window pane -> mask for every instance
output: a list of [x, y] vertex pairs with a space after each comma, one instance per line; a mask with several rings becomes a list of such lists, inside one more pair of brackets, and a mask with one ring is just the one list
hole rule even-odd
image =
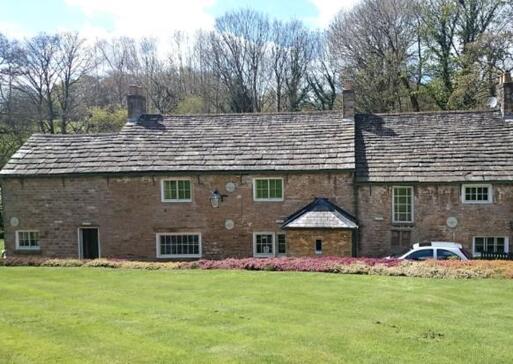
[[481, 186], [477, 187], [467, 186], [469, 187], [465, 187], [464, 195], [465, 197], [465, 201], [469, 201], [484, 202], [489, 201], [490, 192], [490, 188], [487, 186]]
[[394, 197], [393, 200], [394, 222], [412, 222], [412, 189], [409, 187], [394, 187], [393, 193]]
[[30, 232], [30, 245], [32, 248], [40, 246], [39, 245], [39, 233], [37, 232]]
[[39, 247], [39, 232], [37, 231], [18, 231], [16, 232], [17, 236], [18, 246], [20, 248], [30, 248], [34, 249]]
[[488, 252], [494, 252], [495, 248], [494, 244], [495, 240], [493, 237], [487, 237], [486, 240], [485, 250]]
[[484, 251], [484, 238], [480, 237], [476, 237], [474, 241], [474, 248], [475, 252], [480, 253]]
[[164, 181], [164, 199], [167, 200], [176, 200], [177, 198], [177, 181]]
[[318, 239], [317, 241], [316, 239], [315, 246], [315, 252], [317, 253], [321, 253], [322, 251], [322, 240]]
[[259, 179], [260, 180], [255, 180], [256, 186], [256, 198], [259, 199], [265, 199], [269, 198], [269, 180], [265, 180]]
[[164, 200], [191, 200], [191, 181], [187, 180], [167, 180], [163, 182], [164, 184]]
[[499, 253], [504, 253], [505, 251], [505, 239], [502, 237], [497, 237], [496, 240], [496, 252]]
[[160, 240], [160, 251], [161, 255], [185, 255], [183, 256], [192, 255], [200, 255], [199, 244], [199, 235], [161, 235]]
[[269, 194], [270, 198], [274, 198], [281, 199], [282, 197], [282, 180], [280, 179], [270, 179], [269, 182], [270, 193]]
[[259, 234], [257, 235], [256, 236], [256, 253], [259, 254], [273, 254], [273, 235], [271, 234]]
[[179, 180], [178, 183], [178, 198], [182, 200], [187, 200], [191, 198], [191, 194], [190, 181], [186, 180]]
[[286, 235], [284, 234], [279, 234], [277, 235], [278, 245], [278, 253], [281, 254], [286, 254]]

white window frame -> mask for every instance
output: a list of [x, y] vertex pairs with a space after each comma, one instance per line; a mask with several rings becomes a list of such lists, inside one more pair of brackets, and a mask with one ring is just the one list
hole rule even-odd
[[504, 240], [504, 253], [509, 253], [509, 237], [505, 236], [499, 236], [501, 235], [496, 236], [484, 235], [480, 235], [478, 236], [474, 236], [472, 239], [472, 253], [473, 257], [480, 257], [481, 253], [480, 252], [476, 252], [475, 247], [475, 242], [476, 238], [483, 238], [485, 239], [490, 238], [494, 238], [495, 240], [498, 238], [503, 238]]
[[[254, 178], [253, 179], [253, 200], [257, 202], [277, 202], [284, 201], [285, 190], [284, 179], [283, 177], [256, 177]], [[281, 180], [282, 188], [282, 197], [280, 198], [257, 198], [256, 189], [256, 181], [261, 180], [272, 180], [270, 179], [277, 180]]]
[[[258, 232], [253, 232], [253, 256], [256, 257], [274, 257], [276, 254], [276, 236], [275, 232], [265, 231], [256, 231]], [[272, 253], [257, 253], [256, 244], [256, 239], [257, 235], [271, 235], [272, 237], [272, 249], [273, 249]]]
[[[493, 188], [492, 184], [462, 184], [461, 189], [461, 199], [462, 203], [467, 204], [489, 204], [493, 203]], [[466, 200], [466, 188], [488, 188], [488, 200], [484, 201], [482, 201]]]
[[[183, 177], [175, 177], [173, 178], [165, 178], [161, 179], [161, 202], [169, 203], [181, 203], [192, 202], [193, 198], [193, 183], [191, 178]], [[166, 181], [189, 181], [190, 185], [190, 198], [188, 199], [165, 199], [165, 193], [164, 186]], [[177, 185], [178, 187], [178, 182]]]
[[[392, 222], [395, 224], [410, 224], [414, 223], [415, 198], [414, 192], [414, 188], [413, 186], [405, 185], [394, 185], [396, 186], [392, 186]], [[411, 193], [411, 219], [408, 221], [397, 221], [395, 218], [395, 193], [396, 195], [395, 189], [398, 188], [405, 188], [410, 189]]]
[[[202, 258], [202, 236], [200, 232], [163, 232], [161, 233], [156, 233], [156, 254], [157, 258]], [[198, 235], [199, 250], [199, 254], [161, 254], [160, 245], [160, 236], [183, 236], [185, 235]]]
[[[16, 230], [15, 234], [16, 246], [16, 250], [36, 251], [38, 251], [41, 249], [40, 244], [40, 239], [39, 234], [40, 234], [39, 230]], [[37, 233], [38, 235], [38, 246], [36, 247], [30, 247], [20, 246], [20, 239], [19, 234], [22, 233]]]

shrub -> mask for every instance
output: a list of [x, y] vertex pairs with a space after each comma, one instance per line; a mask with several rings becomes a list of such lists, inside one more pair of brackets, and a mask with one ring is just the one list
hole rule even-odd
[[356, 274], [434, 278], [456, 278], [460, 279], [481, 278], [504, 278], [513, 279], [513, 261], [476, 260], [472, 261], [437, 261], [415, 262], [392, 259], [359, 258], [339, 257], [265, 258], [231, 258], [220, 260], [203, 260], [183, 262], [163, 262], [141, 261], [122, 259], [103, 259], [89, 260], [67, 259], [53, 259], [38, 257], [8, 257], [2, 261], [5, 266], [77, 267], [106, 268], [116, 269], [120, 268], [131, 269], [161, 270], [170, 269], [201, 269], [205, 270], [214, 269], [270, 271], [322, 272], [340, 274]]

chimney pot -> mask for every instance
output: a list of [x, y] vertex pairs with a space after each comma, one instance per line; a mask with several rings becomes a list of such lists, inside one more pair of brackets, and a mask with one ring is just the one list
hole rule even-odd
[[353, 82], [354, 81], [346, 79], [348, 80], [343, 80], [343, 90], [353, 90]]
[[355, 114], [354, 109], [355, 98], [355, 94], [353, 88], [353, 84], [352, 80], [343, 80], [342, 83], [343, 87], [342, 92], [342, 99], [343, 119], [350, 119], [354, 118]]
[[501, 78], [501, 83], [499, 86], [499, 91], [500, 99], [499, 97], [503, 117], [507, 119], [513, 119], [513, 84], [509, 70], [503, 74]]
[[137, 85], [130, 85], [129, 88], [127, 98], [128, 120], [130, 122], [136, 122], [139, 120], [140, 116], [146, 113], [146, 99], [143, 93], [143, 88]]
[[141, 95], [142, 93], [142, 87], [141, 87], [138, 85], [129, 85], [128, 95]]
[[508, 71], [507, 71], [503, 73], [502, 83], [507, 83], [512, 82], [511, 77], [511, 73]]

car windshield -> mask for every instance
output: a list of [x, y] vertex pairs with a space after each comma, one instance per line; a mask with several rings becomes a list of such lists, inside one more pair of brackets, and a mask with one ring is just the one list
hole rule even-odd
[[423, 250], [418, 250], [411, 253], [405, 257], [405, 259], [412, 260], [417, 260], [421, 261], [424, 260], [433, 259], [434, 257], [434, 253], [433, 249], [421, 249]]
[[469, 251], [468, 251], [464, 248], [460, 249], [460, 250], [467, 259], [472, 259], [472, 256]]

